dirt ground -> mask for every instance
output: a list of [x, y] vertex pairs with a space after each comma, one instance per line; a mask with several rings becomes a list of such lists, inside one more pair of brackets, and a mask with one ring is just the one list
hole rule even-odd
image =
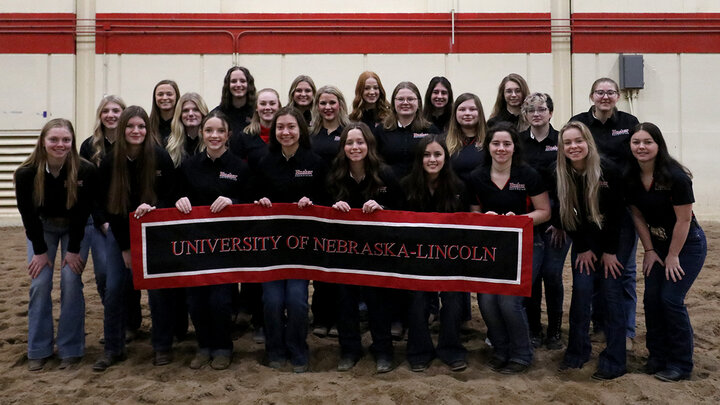
[[[183, 403], [306, 404], [456, 404], [493, 403], [497, 404], [580, 403], [624, 404], [631, 403], [669, 404], [682, 403], [720, 403], [720, 274], [718, 270], [720, 255], [713, 249], [720, 238], [720, 222], [702, 223], [708, 237], [709, 253], [706, 262], [686, 301], [695, 332], [695, 369], [690, 380], [677, 383], [664, 383], [639, 371], [646, 358], [644, 312], [641, 303], [638, 307], [637, 334], [633, 349], [628, 352], [628, 374], [613, 381], [600, 382], [589, 379], [595, 368], [601, 344], [594, 344], [592, 360], [582, 370], [556, 372], [563, 351], [537, 350], [534, 363], [527, 373], [511, 376], [501, 375], [491, 371], [486, 365], [491, 351], [484, 342], [485, 328], [474, 300], [472, 331], [465, 335], [465, 344], [469, 351], [469, 368], [461, 373], [452, 373], [437, 359], [425, 373], [412, 373], [404, 360], [404, 342], [396, 342], [396, 360], [399, 366], [390, 373], [377, 375], [372, 357], [366, 355], [351, 372], [341, 373], [335, 370], [339, 357], [337, 340], [308, 336], [311, 352], [310, 373], [295, 375], [290, 370], [276, 371], [259, 364], [264, 352], [263, 346], [254, 343], [249, 332], [235, 340], [233, 363], [228, 370], [220, 371], [210, 369], [192, 370], [187, 367], [195, 351], [192, 338], [176, 344], [174, 363], [157, 368], [151, 364], [152, 351], [149, 340], [150, 320], [146, 294], [143, 292], [143, 333], [141, 338], [129, 344], [129, 359], [101, 373], [92, 372], [92, 363], [103, 353], [99, 340], [102, 334], [102, 306], [96, 290], [91, 262], [83, 275], [87, 305], [86, 323], [87, 341], [86, 355], [80, 364], [68, 370], [58, 370], [59, 360], [55, 358], [40, 372], [27, 372], [27, 305], [30, 280], [26, 270], [26, 249], [23, 229], [16, 227], [0, 228], [0, 239], [3, 252], [0, 265], [4, 275], [0, 288], [0, 404], [90, 404]], [[570, 273], [565, 269], [565, 316], [563, 332], [567, 337], [567, 310], [570, 293]], [[55, 312], [57, 318], [59, 294], [59, 278], [56, 273]], [[638, 296], [642, 297], [644, 283], [641, 276], [638, 281]], [[364, 345], [369, 345], [369, 334], [364, 334]]]

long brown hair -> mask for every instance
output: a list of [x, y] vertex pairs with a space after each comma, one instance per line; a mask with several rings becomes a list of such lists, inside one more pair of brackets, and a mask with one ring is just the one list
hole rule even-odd
[[[140, 117], [144, 121], [147, 129], [149, 123], [149, 119], [145, 110], [138, 106], [129, 106], [122, 113], [118, 127], [118, 138], [113, 149], [113, 162], [107, 208], [109, 213], [122, 215], [129, 212], [130, 181], [127, 161], [128, 147], [125, 135], [126, 128], [130, 119], [134, 117]], [[152, 205], [156, 203], [157, 197], [154, 189], [156, 173], [155, 145], [148, 128], [141, 152], [136, 159], [139, 171], [138, 180], [141, 201]]]
[[385, 120], [390, 113], [390, 106], [387, 100], [386, 92], [379, 77], [375, 72], [369, 71], [364, 71], [358, 78], [355, 89], [355, 97], [352, 103], [352, 111], [349, 116], [352, 121], [361, 121], [362, 119], [363, 113], [368, 107], [363, 97], [364, 90], [367, 79], [373, 78], [377, 81], [379, 96], [374, 108], [376, 119], [381, 122]]
[[240, 66], [234, 66], [229, 68], [224, 77], [221, 95], [220, 109], [227, 113], [229, 111], [234, 107], [232, 101], [233, 97], [230, 88], [231, 73], [238, 70], [242, 71], [246, 78], [247, 83], [246, 100], [246, 106], [254, 106], [256, 99], [256, 89], [253, 76], [247, 68]]
[[[72, 137], [72, 141], [71, 148], [64, 163], [66, 170], [66, 188], [67, 192], [66, 203], [66, 210], [71, 208], [76, 204], [78, 193], [77, 186], [77, 179], [80, 163], [80, 159], [76, 145], [76, 137], [72, 124], [69, 120], [61, 118], [56, 118], [47, 122], [42, 129], [35, 146], [29, 157], [18, 167], [18, 169], [27, 167], [35, 169], [35, 173], [33, 189], [33, 200], [36, 207], [44, 206], [45, 197], [44, 193], [45, 185], [46, 164], [48, 163], [47, 154], [44, 143], [46, 137], [50, 130], [54, 128], [63, 128], [69, 131]], [[17, 170], [15, 170], [14, 180], [16, 180]]]
[[478, 110], [478, 122], [476, 126], [474, 139], [476, 147], [479, 149], [481, 148], [487, 132], [487, 126], [481, 101], [477, 95], [470, 93], [462, 93], [455, 101], [452, 106], [452, 113], [446, 137], [446, 145], [451, 156], [457, 153], [463, 148], [463, 141], [466, 137], [463, 132], [457, 120], [457, 109], [462, 103], [468, 100], [473, 100]]
[[311, 98], [311, 104], [306, 109], [312, 109], [314, 105], [314, 99], [316, 92], [316, 87], [314, 82], [310, 76], [306, 75], [299, 75], [292, 81], [290, 87], [288, 95], [288, 107], [293, 107], [299, 110], [302, 108], [295, 104], [294, 97], [294, 93], [298, 85], [302, 82], [306, 82], [311, 88], [313, 94]]
[[100, 118], [102, 112], [106, 105], [112, 102], [118, 104], [123, 111], [126, 107], [126, 105], [120, 97], [115, 95], [105, 95], [99, 103], [96, 113], [96, 119], [93, 131], [91, 143], [93, 153], [90, 160], [97, 166], [99, 166], [101, 160], [106, 154], [104, 141], [105, 137], [105, 128]]
[[332, 163], [332, 167], [328, 176], [327, 185], [331, 195], [336, 201], [342, 200], [348, 197], [350, 193], [346, 186], [344, 181], [350, 174], [350, 165], [344, 150], [344, 146], [347, 141], [348, 135], [350, 131], [355, 129], [360, 130], [367, 146], [367, 155], [364, 160], [365, 177], [368, 181], [367, 187], [362, 191], [364, 198], [369, 199], [376, 195], [380, 189], [384, 184], [380, 177], [381, 168], [383, 167], [383, 163], [382, 159], [377, 151], [377, 143], [375, 138], [367, 124], [360, 122], [352, 122], [344, 128], [340, 136], [340, 148]]

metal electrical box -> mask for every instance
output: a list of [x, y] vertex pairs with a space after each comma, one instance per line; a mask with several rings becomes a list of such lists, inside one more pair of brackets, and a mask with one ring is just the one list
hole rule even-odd
[[628, 55], [620, 54], [619, 65], [619, 78], [621, 90], [630, 89], [644, 89], [644, 77], [643, 68], [644, 64], [642, 55]]

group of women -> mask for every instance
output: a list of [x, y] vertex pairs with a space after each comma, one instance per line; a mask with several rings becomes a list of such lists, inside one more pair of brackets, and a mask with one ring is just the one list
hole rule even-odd
[[[92, 250], [97, 287], [104, 307], [104, 354], [92, 366], [99, 372], [126, 358], [126, 339], [139, 325], [139, 295], [132, 287], [128, 215], [140, 218], [155, 209], [173, 207], [186, 214], [196, 206], [207, 206], [216, 213], [232, 204], [253, 203], [272, 211], [273, 203], [294, 203], [301, 209], [318, 203], [345, 213], [355, 208], [368, 215], [386, 209], [447, 213], [469, 211], [493, 215], [526, 215], [534, 224], [532, 298], [479, 293], [477, 298], [493, 352], [488, 367], [505, 375], [523, 372], [532, 364], [534, 349], [543, 345], [552, 350], [562, 349], [563, 263], [572, 241], [572, 296], [567, 347], [558, 369], [580, 368], [591, 358], [590, 318], [605, 334], [607, 345], [600, 355], [593, 379], [613, 379], [626, 373], [626, 338], [634, 336], [634, 278], [629, 269], [638, 235], [644, 249], [645, 307], [649, 356], [645, 371], [667, 382], [691, 377], [693, 336], [683, 299], [702, 267], [706, 252], [705, 237], [692, 212], [693, 197], [690, 171], [671, 157], [659, 128], [616, 109], [620, 89], [612, 79], [600, 78], [591, 86], [591, 110], [573, 118], [557, 132], [552, 126], [553, 100], [545, 93], [531, 93], [523, 77], [513, 73], [503, 79], [488, 123], [479, 97], [467, 92], [454, 99], [450, 82], [445, 77], [433, 77], [423, 98], [415, 83], [400, 82], [388, 99], [379, 75], [366, 71], [358, 78], [351, 110], [337, 86], [317, 87], [308, 75], [294, 79], [284, 108], [276, 89], [257, 89], [249, 69], [232, 66], [225, 75], [220, 105], [210, 112], [200, 94], [180, 92], [176, 82], [164, 79], [155, 87], [150, 117], [141, 106], [126, 106], [118, 96], [105, 96], [98, 107], [94, 134], [77, 150], [72, 124], [57, 118], [45, 124], [34, 151], [15, 173], [17, 200], [28, 239], [28, 270], [32, 280], [29, 305], [28, 369], [41, 370], [56, 348], [63, 369], [79, 362], [85, 352], [84, 307], [81, 277], [88, 251]], [[232, 322], [242, 314], [252, 319], [256, 341], [265, 343], [267, 366], [282, 370], [289, 361], [296, 374], [309, 370], [309, 280], [290, 279], [254, 284], [230, 284], [148, 291], [152, 324], [153, 363], [158, 366], [171, 363], [173, 340], [185, 338], [189, 312], [198, 346], [190, 368], [226, 369], [232, 363]], [[412, 371], [423, 372], [436, 357], [456, 372], [468, 367], [460, 335], [462, 324], [470, 318], [470, 294], [450, 291], [436, 293], [313, 282], [314, 333], [323, 336], [336, 329], [340, 348], [339, 371], [348, 371], [363, 357], [359, 308], [366, 305], [377, 373], [390, 372], [394, 366], [393, 342], [407, 330], [407, 360]], [[55, 336], [50, 295], [58, 244], [61, 249], [61, 311]], [[545, 334], [539, 317], [544, 283], [548, 324]], [[436, 346], [431, 336], [429, 321], [439, 316], [440, 327]]]

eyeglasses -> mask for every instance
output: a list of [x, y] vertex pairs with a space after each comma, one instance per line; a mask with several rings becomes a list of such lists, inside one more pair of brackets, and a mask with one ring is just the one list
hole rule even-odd
[[618, 91], [612, 90], [595, 90], [594, 93], [596, 95], [599, 97], [603, 97], [607, 95], [609, 97], [611, 97], [615, 96], [619, 94]]
[[397, 97], [399, 98], [395, 98], [395, 101], [401, 103], [413, 103], [417, 101], [418, 99], [415, 97], [411, 97], [403, 98]]
[[546, 113], [549, 109], [545, 107], [538, 107], [536, 108], [529, 109], [525, 112], [528, 114], [532, 115], [536, 113], [541, 114], [542, 114]]

